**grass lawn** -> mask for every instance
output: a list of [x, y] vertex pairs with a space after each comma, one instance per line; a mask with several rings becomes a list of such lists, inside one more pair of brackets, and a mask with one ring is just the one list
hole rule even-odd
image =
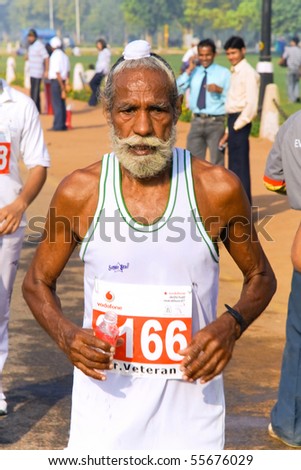
[[[272, 60], [274, 71], [274, 82], [278, 86], [280, 97], [280, 105], [286, 115], [290, 115], [300, 109], [300, 104], [290, 103], [288, 101], [286, 89], [286, 69], [277, 64], [279, 57], [273, 57]], [[81, 62], [86, 70], [90, 64], [95, 64], [96, 60], [96, 54], [92, 55], [83, 55], [79, 57], [70, 56], [71, 66], [71, 80], [72, 78], [72, 72], [76, 63]], [[177, 76], [179, 73], [181, 62], [182, 54], [172, 54], [162, 54], [165, 59], [169, 62]], [[23, 86], [24, 82], [24, 57], [17, 56], [16, 59], [17, 78], [15, 82], [16, 85]], [[6, 72], [6, 64], [7, 56], [3, 54], [0, 58], [0, 77], [5, 78]], [[73, 98], [87, 101], [89, 96], [89, 91], [83, 91], [81, 92], [73, 92]], [[224, 53], [216, 57], [215, 61], [221, 65], [229, 67], [229, 63]], [[253, 54], [247, 54], [248, 60], [255, 68], [260, 56]], [[112, 63], [114, 63], [118, 56], [113, 56]], [[280, 115], [280, 122], [283, 122], [284, 118]], [[185, 121], [185, 112], [182, 117]]]

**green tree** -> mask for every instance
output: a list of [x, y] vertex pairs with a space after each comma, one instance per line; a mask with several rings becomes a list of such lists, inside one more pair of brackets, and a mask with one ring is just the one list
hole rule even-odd
[[122, 9], [124, 12], [126, 22], [129, 26], [133, 25], [138, 26], [146, 33], [152, 36], [156, 34], [159, 29], [165, 24], [171, 22], [175, 19], [183, 15], [183, 1], [181, 0], [173, 1], [175, 0], [123, 0], [122, 5]]
[[48, 6], [48, 0], [34, 1], [36, 0], [10, 0], [8, 8], [8, 13], [6, 27], [7, 31], [14, 34], [21, 31], [20, 30], [32, 27], [37, 28], [44, 28], [49, 26], [49, 16], [44, 13], [49, 11]]
[[125, 35], [125, 24], [123, 12], [121, 10], [121, 6], [122, 0], [100, 0], [96, 1], [91, 1], [84, 4], [89, 3], [89, 8], [86, 9], [83, 15], [82, 28], [84, 40], [89, 40], [94, 42], [98, 37], [104, 37], [111, 45], [116, 44], [118, 45], [123, 44]]
[[282, 0], [273, 0], [272, 9], [272, 27], [274, 34], [279, 35], [290, 35], [300, 33], [301, 29], [301, 17], [300, 0], [288, 0], [285, 2]]
[[246, 28], [257, 28], [260, 24], [260, 8], [261, 0], [245, 0], [241, 1], [237, 0], [202, 0], [201, 2], [198, 0], [186, 0], [184, 10], [184, 21], [194, 27], [198, 25], [210, 26], [211, 29], [221, 30], [226, 29], [233, 29], [237, 31], [241, 31]]

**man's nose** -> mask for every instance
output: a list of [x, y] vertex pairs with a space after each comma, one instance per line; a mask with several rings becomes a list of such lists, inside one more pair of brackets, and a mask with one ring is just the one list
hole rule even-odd
[[148, 111], [142, 110], [136, 114], [134, 125], [134, 129], [135, 134], [143, 136], [153, 135], [153, 126], [151, 117]]

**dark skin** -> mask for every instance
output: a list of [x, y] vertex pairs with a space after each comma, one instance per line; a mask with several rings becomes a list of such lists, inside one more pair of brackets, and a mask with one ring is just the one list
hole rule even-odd
[[[38, 247], [23, 284], [24, 296], [36, 319], [64, 352], [72, 363], [87, 375], [96, 379], [105, 380], [105, 370], [111, 368], [114, 348], [94, 336], [92, 331], [82, 329], [65, 317], [55, 292], [56, 282], [77, 244], [86, 234], [97, 206], [99, 177], [102, 162], [98, 162], [82, 170], [78, 170], [63, 180], [57, 190], [50, 206], [56, 210], [56, 217], [62, 217], [65, 223], [54, 224], [49, 214], [45, 228], [45, 239]], [[227, 249], [243, 274], [243, 283], [240, 297], [235, 306], [249, 325], [256, 319], [268, 304], [275, 290], [276, 284], [272, 270], [256, 237], [254, 227], [250, 224], [251, 214], [249, 203], [240, 183], [234, 174], [219, 166], [214, 166], [205, 161], [193, 159], [192, 165], [197, 203], [207, 231], [215, 243], [222, 236]], [[181, 110], [181, 99], [178, 100], [176, 115], [168, 99], [168, 84], [164, 72], [139, 68], [125, 71], [115, 78], [114, 109], [107, 116], [118, 136], [123, 138], [136, 134], [142, 136], [156, 136], [164, 140], [168, 138]], [[225, 312], [214, 321], [195, 334], [187, 348], [179, 353], [183, 355], [181, 366], [184, 380], [191, 381], [199, 379], [204, 383], [221, 373], [231, 358], [235, 343], [240, 334], [240, 328], [232, 316]], [[129, 212], [135, 218], [142, 218], [150, 223], [162, 215], [167, 203], [170, 185], [170, 167], [166, 168], [161, 174], [147, 180], [136, 179], [122, 166], [122, 193]], [[137, 156], [152, 153], [152, 148], [141, 145], [131, 148], [131, 152]], [[242, 218], [239, 223], [237, 215]], [[99, 347], [103, 352], [94, 349]]]

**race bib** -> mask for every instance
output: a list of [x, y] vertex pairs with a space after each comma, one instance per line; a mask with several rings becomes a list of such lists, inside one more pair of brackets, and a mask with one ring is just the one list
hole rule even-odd
[[96, 279], [94, 286], [92, 303], [93, 307], [92, 327], [100, 323], [102, 315], [107, 311], [115, 311], [118, 315], [119, 336], [124, 340], [123, 345], [116, 348], [114, 359], [114, 367], [112, 371], [119, 374], [158, 378], [163, 376], [167, 378], [181, 378], [182, 374], [178, 367], [184, 357], [177, 354], [179, 350], [185, 348], [191, 340], [192, 322], [192, 291], [191, 286], [163, 286], [110, 283]]
[[9, 173], [9, 169], [11, 150], [11, 141], [9, 129], [5, 128], [0, 128], [0, 174], [7, 174]]

